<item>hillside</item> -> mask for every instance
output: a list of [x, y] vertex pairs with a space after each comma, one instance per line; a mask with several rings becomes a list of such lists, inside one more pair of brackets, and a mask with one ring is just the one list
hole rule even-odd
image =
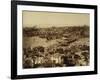
[[[31, 65], [31, 67], [52, 67], [75, 66], [84, 66], [89, 65], [89, 26], [65, 26], [63, 27], [59, 27], [43, 28], [38, 28], [34, 27], [30, 28], [23, 28], [23, 51], [25, 59], [24, 60], [23, 67], [26, 68], [26, 63], [25, 61], [27, 61], [26, 58], [31, 58], [31, 59], [33, 63], [27, 65]], [[42, 52], [41, 50], [42, 48]], [[31, 62], [30, 60], [29, 62]]]

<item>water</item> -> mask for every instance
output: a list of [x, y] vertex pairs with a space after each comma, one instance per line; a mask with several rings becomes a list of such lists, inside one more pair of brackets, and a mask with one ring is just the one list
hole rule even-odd
[[30, 47], [35, 48], [33, 47], [41, 46], [46, 47], [58, 44], [57, 39], [53, 40], [49, 40], [49, 41], [45, 38], [41, 38], [37, 36], [35, 37], [23, 37], [23, 47], [26, 48]]

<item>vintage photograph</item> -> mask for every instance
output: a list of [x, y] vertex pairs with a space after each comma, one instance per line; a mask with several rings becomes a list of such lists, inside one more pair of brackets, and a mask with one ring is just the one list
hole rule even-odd
[[31, 68], [38, 68], [57, 67], [68, 67], [85, 66], [89, 66], [90, 60], [90, 49], [89, 42], [90, 44], [89, 37], [90, 39], [89, 35], [90, 21], [90, 15], [86, 13], [76, 13], [58, 12], [52, 12], [34, 11], [24, 11], [23, 9], [22, 16], [22, 25], [23, 25], [22, 29], [23, 33], [23, 37], [22, 41], [23, 45], [23, 66], [24, 69]]
[[43, 2], [27, 1], [19, 1], [13, 0], [15, 1], [11, 1], [11, 79], [18, 79], [37, 78], [50, 77], [71, 76], [86, 75], [97, 74], [98, 69], [97, 66], [97, 15], [97, 5], [76, 4], [58, 3]]

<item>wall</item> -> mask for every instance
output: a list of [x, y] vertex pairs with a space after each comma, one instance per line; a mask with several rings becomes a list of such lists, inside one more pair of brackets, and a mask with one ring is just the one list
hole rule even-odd
[[[10, 53], [11, 49], [10, 51], [11, 38], [10, 40], [11, 36], [11, 24], [10, 26], [11, 22], [11, 21], [10, 17], [11, 18], [10, 14], [11, 16], [10, 11], [10, 0], [0, 0], [0, 80], [10, 80], [10, 64], [11, 66], [10, 62], [11, 56], [10, 58], [11, 51]], [[99, 69], [99, 74], [97, 75], [90, 75], [78, 76], [62, 77], [48, 78], [34, 79], [35, 80], [98, 80], [100, 79], [99, 75], [100, 77], [100, 68]], [[35, 1], [39, 1], [52, 2], [65, 3], [69, 3], [84, 4], [89, 4], [98, 5], [99, 8], [97, 9], [99, 9], [98, 14], [100, 14], [100, 5], [99, 6], [100, 0], [32, 0]], [[100, 34], [100, 30], [99, 32], [100, 26], [99, 28], [100, 24], [99, 22], [98, 25], [98, 34]], [[98, 53], [100, 53], [100, 50], [99, 50], [100, 46], [100, 42], [98, 42], [99, 46], [98, 44], [98, 50], [99, 52]], [[100, 56], [99, 58], [100, 54], [98, 56], [98, 61], [100, 61]], [[98, 22], [100, 19], [100, 15], [98, 17]], [[98, 67], [100, 67], [100, 63], [100, 62], [97, 63], [99, 63]], [[99, 36], [98, 41], [100, 41], [100, 37]], [[31, 78], [30, 80], [32, 80]]]

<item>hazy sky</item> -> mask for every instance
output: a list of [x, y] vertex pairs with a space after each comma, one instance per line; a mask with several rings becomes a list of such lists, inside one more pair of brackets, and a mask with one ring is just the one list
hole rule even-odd
[[52, 12], [41, 12], [27, 11], [23, 11], [23, 27], [31, 27], [35, 25], [37, 25], [39, 27], [44, 27], [59, 26], [72, 26], [75, 25], [73, 26], [82, 25], [90, 25], [89, 14], [75, 13], [62, 13], [56, 12], [58, 13]]

